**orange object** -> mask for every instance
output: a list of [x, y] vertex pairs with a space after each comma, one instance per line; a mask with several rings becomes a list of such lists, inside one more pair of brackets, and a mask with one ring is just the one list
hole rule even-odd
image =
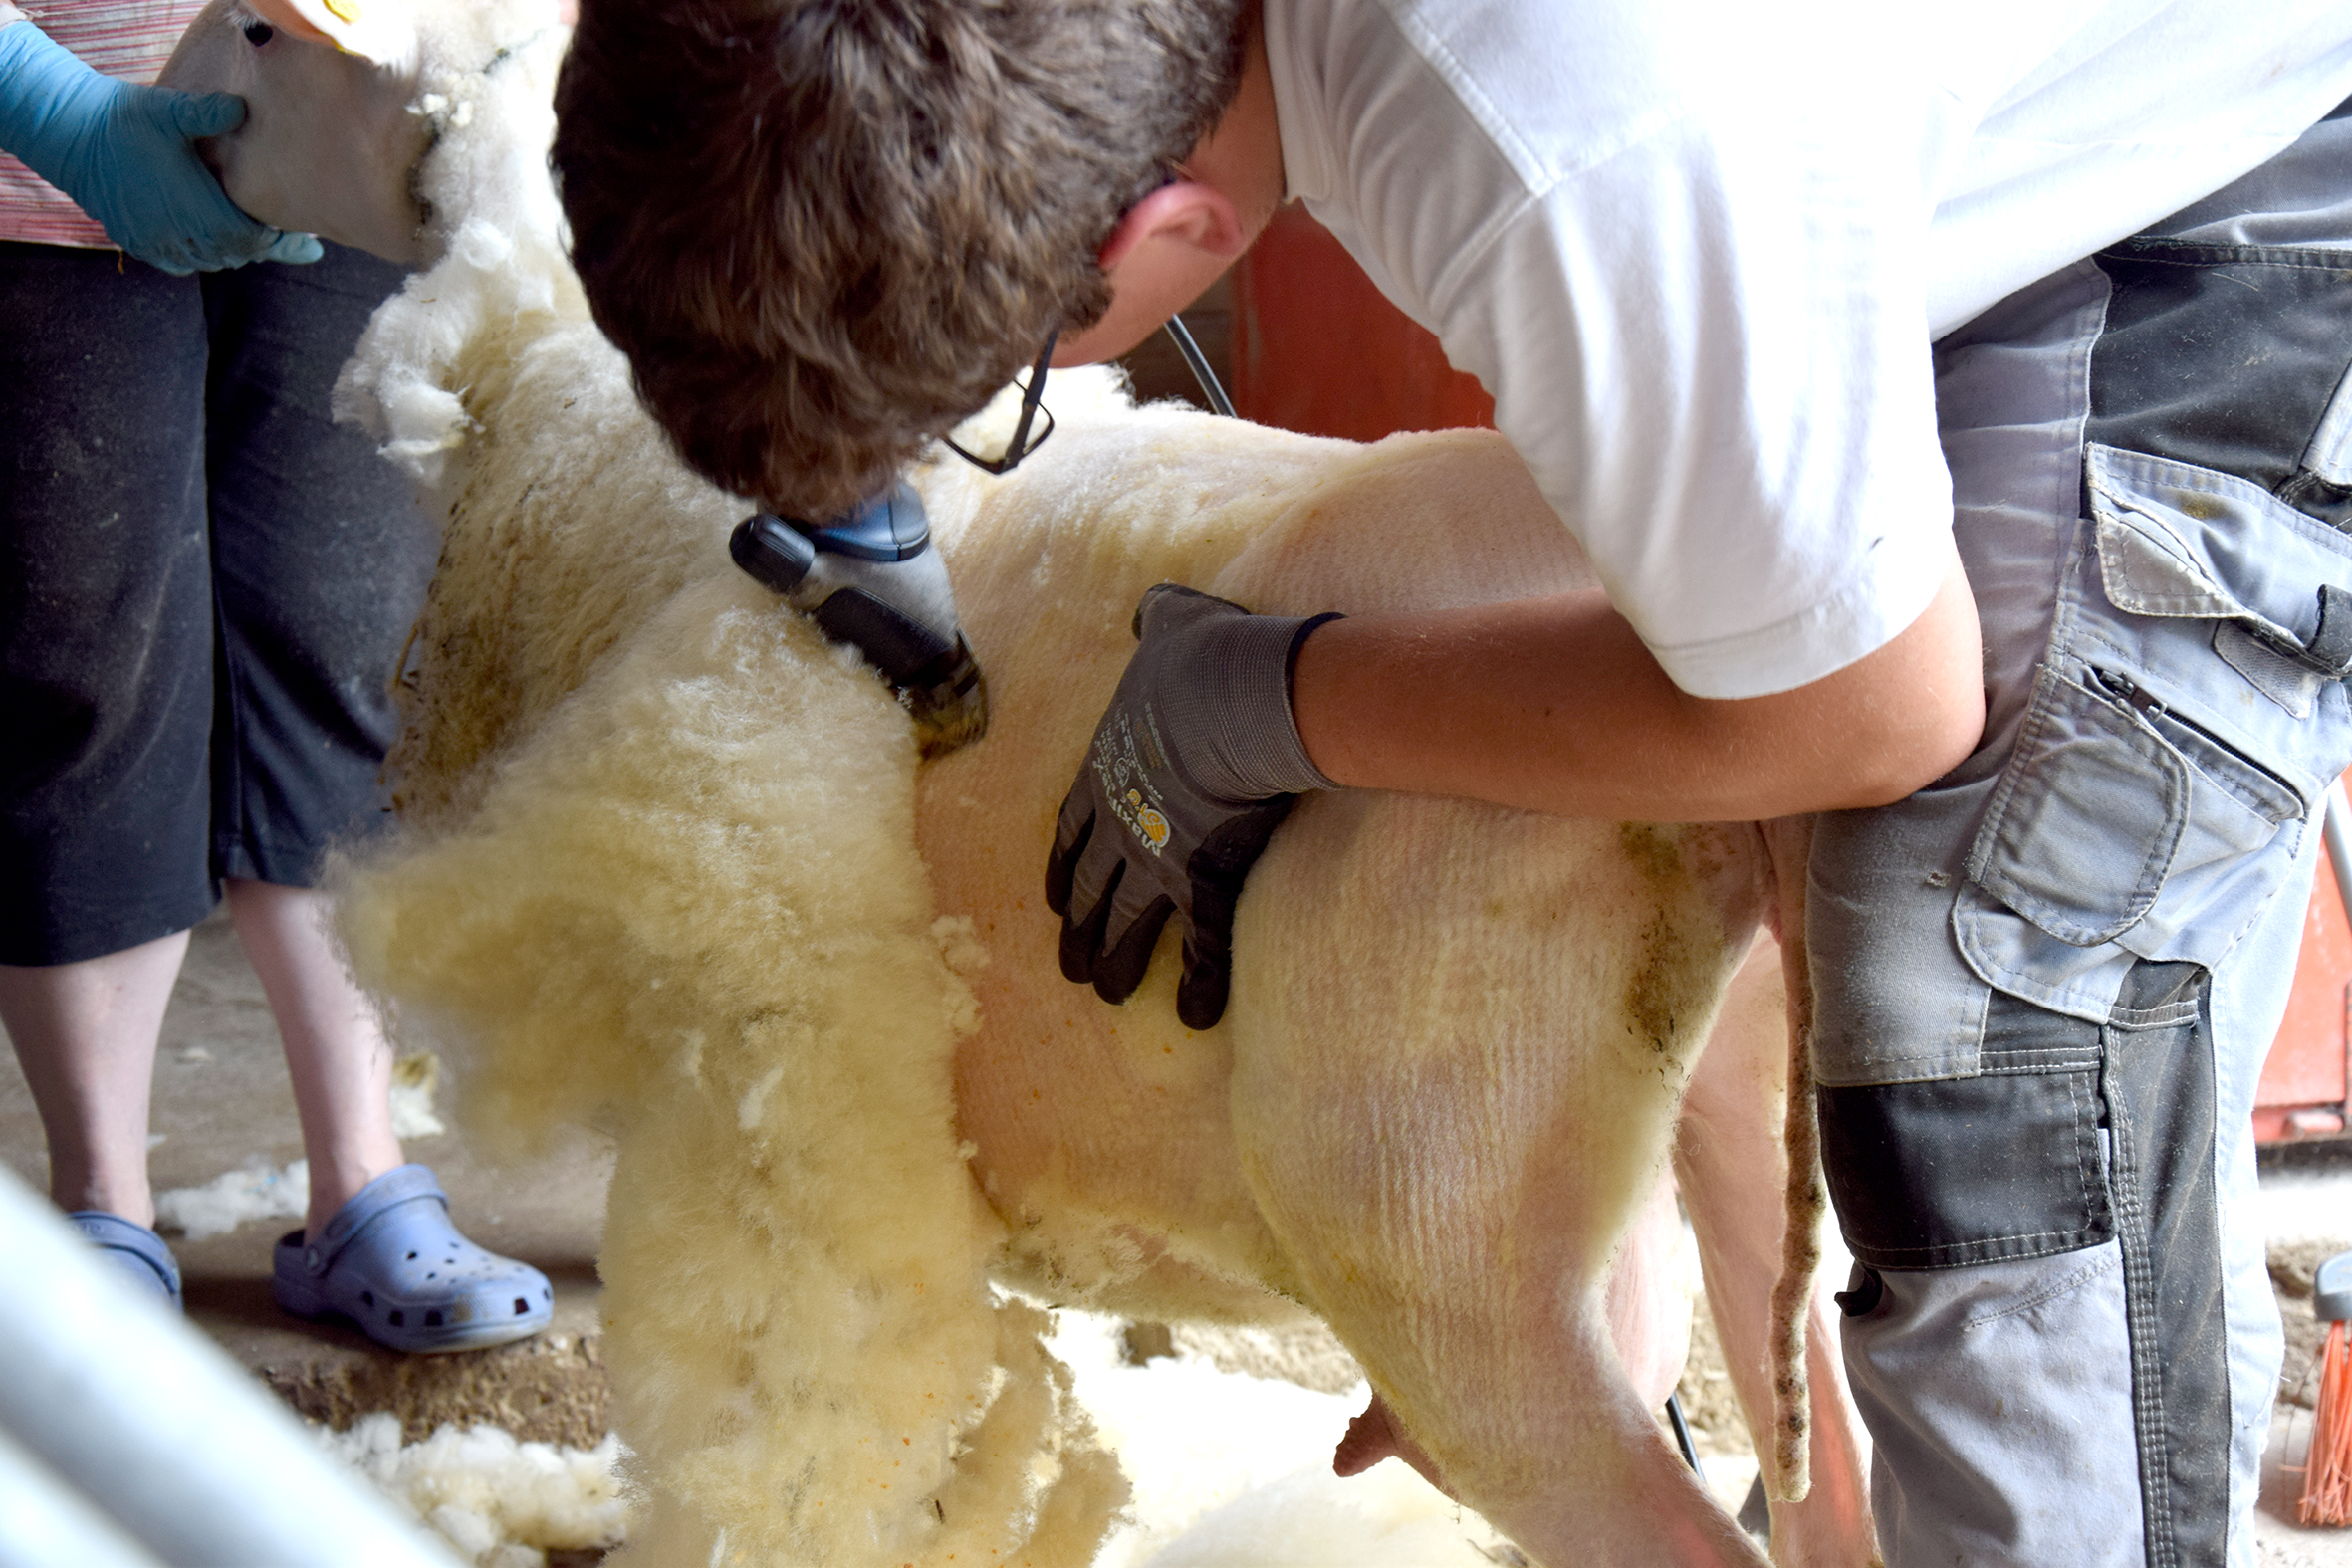
[[2311, 1436], [2303, 1468], [2304, 1483], [2297, 1513], [2302, 1524], [2352, 1525], [2352, 1345], [2348, 1345], [2346, 1318], [2352, 1318], [2352, 1252], [2343, 1252], [2321, 1261], [2313, 1273], [2312, 1309], [2317, 1319], [2329, 1325], [2320, 1361], [2320, 1383]]
[[2303, 1488], [2298, 1505], [2298, 1519], [2303, 1525], [2352, 1525], [2352, 1347], [2348, 1347], [2346, 1322], [2336, 1321], [2329, 1323], [2323, 1353], [2312, 1440], [2305, 1459]]
[[2253, 1117], [2257, 1142], [2273, 1143], [2342, 1134], [2348, 1095], [2348, 1008], [2352, 1008], [2352, 923], [2348, 921], [2324, 850], [2304, 925], [2302, 947], [2287, 1008], [2258, 1082]]

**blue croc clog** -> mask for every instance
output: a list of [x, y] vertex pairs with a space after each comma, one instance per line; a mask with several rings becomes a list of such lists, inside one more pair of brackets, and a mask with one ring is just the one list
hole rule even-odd
[[164, 1299], [174, 1311], [183, 1310], [180, 1273], [173, 1255], [156, 1232], [102, 1210], [69, 1213], [67, 1220], [114, 1262], [138, 1288]]
[[377, 1177], [340, 1209], [313, 1244], [299, 1229], [282, 1237], [275, 1248], [273, 1295], [283, 1310], [308, 1319], [337, 1314], [349, 1318], [378, 1344], [408, 1353], [437, 1353], [481, 1348], [527, 1337], [545, 1327], [552, 1316], [552, 1286], [536, 1267], [491, 1253], [460, 1235], [449, 1220], [446, 1197], [427, 1167], [411, 1163]]

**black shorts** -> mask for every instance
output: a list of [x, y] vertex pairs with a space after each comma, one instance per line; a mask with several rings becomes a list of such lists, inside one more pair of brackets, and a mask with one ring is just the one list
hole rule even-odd
[[387, 686], [437, 557], [437, 537], [400, 476], [359, 432], [331, 423], [331, 385], [373, 308], [401, 282], [397, 268], [336, 246], [315, 266], [268, 265], [175, 279], [111, 252], [0, 242], [0, 964], [53, 965], [106, 955], [190, 927], [212, 908], [223, 876], [310, 886], [329, 840], [366, 830], [380, 815], [378, 772], [394, 726]]

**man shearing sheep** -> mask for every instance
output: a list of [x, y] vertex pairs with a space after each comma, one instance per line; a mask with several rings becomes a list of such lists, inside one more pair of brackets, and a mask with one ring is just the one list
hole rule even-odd
[[1874, 1503], [1891, 1563], [2242, 1563], [2280, 1341], [2254, 1232], [2247, 1104], [2290, 978], [2322, 790], [2352, 755], [2352, 6], [2283, 0], [2251, 13], [2211, 0], [2077, 0], [1907, 13], [1821, 2], [1793, 10], [1652, 0], [919, 0], [775, 4], [588, 0], [561, 92], [557, 159], [588, 297], [681, 452], [718, 482], [779, 511], [822, 519], [870, 494], [1041, 352], [1072, 365], [1118, 354], [1211, 283], [1287, 199], [1299, 199], [1496, 399], [1497, 417], [1609, 591], [1431, 614], [1279, 620], [1178, 590], [1145, 597], [1138, 650], [1064, 810], [1049, 873], [1068, 974], [1123, 1002], [1170, 917], [1185, 934], [1184, 1016], [1203, 1027], [1223, 1009], [1234, 897], [1289, 800], [1304, 788], [1377, 787], [1639, 820], [1824, 815], [1808, 875], [1824, 1162], [1858, 1270], [1844, 1299], [1848, 1371], [1878, 1446]]

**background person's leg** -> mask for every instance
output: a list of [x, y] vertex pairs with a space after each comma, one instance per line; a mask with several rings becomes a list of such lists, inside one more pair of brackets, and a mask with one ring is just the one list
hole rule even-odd
[[402, 1163], [401, 1149], [391, 1129], [388, 1104], [393, 1055], [371, 1000], [352, 981], [328, 928], [332, 902], [318, 892], [231, 877], [224, 890], [241, 943], [260, 980], [282, 1038], [309, 1161], [310, 1197], [306, 1228], [312, 1236], [368, 1182]]
[[101, 1210], [150, 1228], [154, 1213], [147, 1175], [148, 1113], [153, 1064], [162, 1015], [187, 944], [185, 931], [95, 959], [52, 966], [0, 966], [0, 1013], [39, 1112], [48, 1144], [52, 1199], [66, 1212]]
[[323, 261], [308, 267], [261, 265], [206, 277], [203, 289], [213, 344], [206, 435], [220, 659], [214, 727], [214, 849], [217, 874], [297, 888], [312, 886], [328, 845], [365, 835], [383, 821], [387, 803], [377, 775], [398, 723], [388, 688], [438, 556], [438, 533], [416, 504], [408, 478], [381, 459], [364, 433], [331, 419], [332, 385], [374, 308], [402, 282], [398, 268], [331, 244]]
[[8, 738], [0, 750], [0, 1008], [48, 1133], [54, 1197], [68, 1210], [99, 1209], [147, 1225], [146, 1116], [157, 1029], [191, 926], [211, 908], [207, 736], [212, 695], [212, 609], [202, 497], [202, 392], [206, 353], [198, 285], [102, 252], [0, 242], [0, 702]]
[[535, 1332], [550, 1319], [553, 1289], [535, 1268], [480, 1249], [453, 1229], [439, 1185], [422, 1166], [404, 1165], [389, 1123], [390, 1050], [371, 1006], [348, 979], [327, 924], [328, 898], [312, 889], [327, 849], [366, 835], [384, 816], [378, 773], [396, 721], [387, 689], [438, 556], [438, 536], [414, 504], [408, 484], [357, 431], [330, 423], [331, 385], [373, 310], [401, 281], [396, 268], [334, 245], [315, 267], [255, 267], [205, 280], [213, 368], [207, 427], [220, 658], [214, 737], [214, 850], [241, 939], [260, 974], [285, 1045], [313, 1177], [308, 1224], [273, 1249], [273, 1294], [297, 1315], [344, 1314], [391, 1349], [434, 1352], [494, 1344]]
[[401, 283], [398, 268], [333, 245], [314, 267], [255, 267], [205, 280], [214, 355], [207, 432], [221, 650], [214, 746], [214, 853], [241, 942], [260, 977], [285, 1047], [312, 1174], [309, 1227], [314, 1232], [369, 1181], [402, 1163], [388, 1115], [391, 1052], [371, 1004], [349, 979], [328, 927], [330, 900], [310, 889], [329, 844], [364, 836], [382, 816], [378, 770], [396, 724], [387, 689], [437, 553], [437, 538], [413, 502], [409, 484], [359, 432], [331, 421], [332, 382], [375, 306]]
[[212, 693], [212, 605], [203, 499], [202, 393], [207, 353], [197, 285], [104, 253], [0, 242], [0, 712], [7, 716], [8, 745], [0, 748], [0, 963], [36, 967], [102, 957], [183, 930], [204, 918], [215, 898], [206, 860], [210, 802], [205, 761]]

